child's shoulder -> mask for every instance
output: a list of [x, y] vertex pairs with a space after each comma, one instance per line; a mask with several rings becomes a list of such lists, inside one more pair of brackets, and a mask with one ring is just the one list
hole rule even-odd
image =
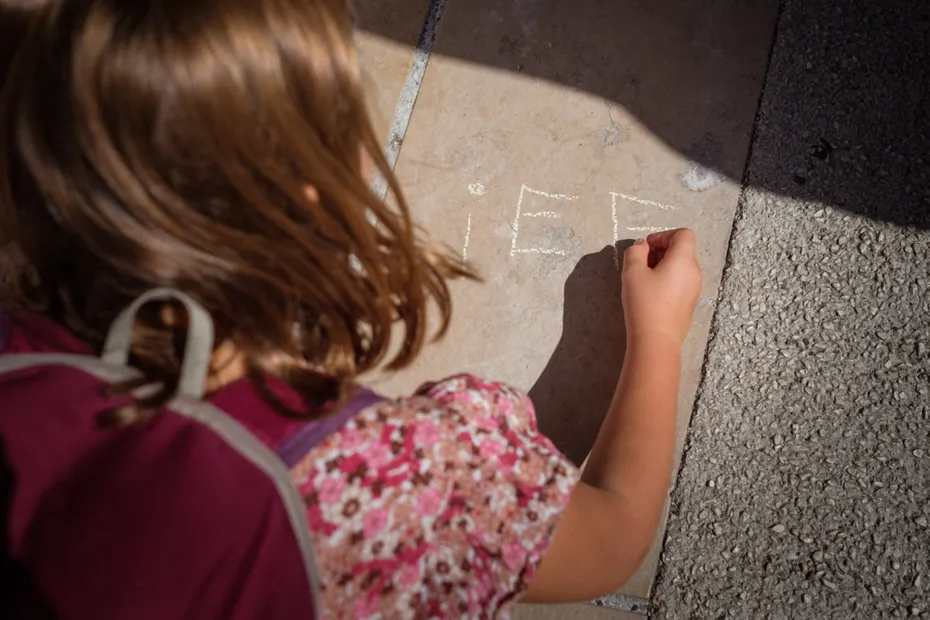
[[462, 375], [424, 386], [410, 397], [384, 401], [361, 412], [340, 431], [316, 448], [294, 472], [307, 503], [309, 522], [315, 537], [319, 561], [326, 577], [339, 586], [323, 592], [328, 609], [347, 609], [364, 599], [366, 609], [353, 609], [354, 617], [366, 617], [380, 610], [412, 607], [420, 612], [438, 604], [451, 618], [497, 608], [526, 586], [549, 542], [550, 536], [577, 479], [577, 470], [536, 428], [532, 406], [526, 394], [505, 385]]
[[548, 439], [538, 432], [533, 404], [525, 393], [508, 385], [462, 374], [424, 385], [410, 396], [384, 400], [361, 411], [341, 429], [318, 446], [298, 467], [297, 476], [303, 478], [307, 468], [318, 467], [326, 460], [330, 471], [337, 461], [344, 467], [348, 461], [364, 468], [379, 469], [383, 461], [398, 462], [430, 458], [434, 459], [460, 457], [467, 451], [484, 457], [499, 451], [501, 458], [482, 461], [481, 467], [512, 467], [516, 458], [526, 461], [532, 454], [562, 462], [566, 459]]
[[537, 430], [534, 406], [527, 394], [504, 383], [489, 381], [470, 375], [464, 374], [451, 377], [441, 381], [423, 385], [414, 396], [400, 401], [403, 404], [439, 415], [451, 416], [456, 421], [465, 423], [480, 422], [484, 425], [492, 421], [513, 430], [534, 432]]

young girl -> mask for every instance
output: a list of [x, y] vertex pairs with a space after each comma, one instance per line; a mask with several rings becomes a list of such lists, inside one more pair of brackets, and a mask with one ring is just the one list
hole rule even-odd
[[[216, 330], [206, 397], [257, 434], [262, 419], [277, 416], [305, 419], [336, 415], [353, 401], [360, 376], [377, 367], [401, 369], [415, 358], [431, 334], [426, 317], [437, 307], [440, 336], [451, 318], [447, 278], [474, 276], [467, 265], [422, 243], [366, 110], [346, 0], [0, 0], [0, 227], [1, 305], [6, 307], [5, 355], [42, 351], [100, 353], [110, 325], [124, 308], [152, 288], [185, 292], [207, 310]], [[582, 475], [537, 431], [531, 401], [516, 389], [465, 375], [429, 384], [407, 399], [373, 400], [293, 463], [292, 476], [302, 495], [322, 582], [322, 611], [327, 618], [510, 616], [515, 602], [581, 601], [617, 590], [635, 570], [652, 542], [670, 477], [681, 350], [701, 286], [692, 232], [680, 229], [639, 240], [625, 253], [622, 279], [627, 351], [616, 394]], [[115, 432], [150, 421], [178, 387], [188, 317], [178, 304], [146, 303], [135, 326], [130, 358], [148, 382], [163, 386], [155, 395], [89, 421]], [[381, 201], [369, 190], [374, 170], [386, 178], [395, 207]]]

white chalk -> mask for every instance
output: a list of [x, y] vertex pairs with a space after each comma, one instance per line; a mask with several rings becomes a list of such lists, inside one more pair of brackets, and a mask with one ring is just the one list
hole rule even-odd
[[523, 249], [517, 249], [512, 251], [512, 254], [536, 254], [560, 256], [566, 256], [566, 253], [564, 251], [556, 249], [534, 248], [525, 248]]
[[677, 210], [677, 207], [657, 202], [618, 192], [611, 192], [611, 196], [621, 198], [629, 201], [663, 210]]
[[679, 177], [684, 185], [689, 189], [696, 192], [702, 192], [715, 186], [722, 182], [726, 178], [721, 173], [696, 163], [692, 163], [688, 171], [682, 173]]
[[526, 185], [522, 185], [519, 196], [514, 221], [512, 228], [511, 250], [510, 253], [512, 257], [516, 252], [516, 247], [519, 228], [519, 223], [521, 214], [523, 197], [526, 189]]
[[472, 216], [470, 212], [467, 218], [467, 223], [465, 236], [462, 254], [463, 261], [467, 259], [467, 251], [469, 243], [470, 237]]
[[518, 254], [528, 254], [533, 253], [550, 255], [565, 256], [565, 253], [560, 250], [554, 250], [534, 248], [535, 249], [518, 250], [516, 246], [519, 230], [520, 216], [531, 217], [558, 218], [559, 214], [555, 212], [549, 211], [522, 213], [522, 204], [526, 192], [557, 200], [574, 201], [578, 199], [578, 196], [572, 196], [564, 194], [552, 194], [531, 188], [523, 184], [521, 188], [512, 229], [511, 250], [510, 252], [511, 256]]
[[656, 232], [663, 232], [670, 229], [666, 227], [644, 226], [638, 227], [627, 227], [625, 230], [635, 232], [647, 232], [651, 233]]
[[484, 185], [480, 183], [473, 183], [468, 186], [468, 190], [471, 195], [478, 196], [482, 196], [486, 194], [486, 189]]
[[523, 184], [523, 189], [532, 193], [546, 197], [552, 199], [564, 200], [569, 201], [574, 201], [578, 199], [578, 196], [572, 196], [564, 194], [552, 194], [530, 188], [524, 185]]

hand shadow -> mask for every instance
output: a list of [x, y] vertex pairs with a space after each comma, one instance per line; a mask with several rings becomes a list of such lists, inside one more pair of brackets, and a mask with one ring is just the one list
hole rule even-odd
[[581, 259], [566, 281], [562, 335], [553, 355], [529, 393], [535, 406], [540, 430], [547, 436], [575, 463], [580, 465], [590, 451], [613, 396], [622, 365], [625, 349], [625, 333], [621, 297], [621, 276], [615, 265], [615, 251], [619, 251], [621, 259], [625, 250], [632, 244], [632, 240], [624, 240], [595, 254], [588, 254]]

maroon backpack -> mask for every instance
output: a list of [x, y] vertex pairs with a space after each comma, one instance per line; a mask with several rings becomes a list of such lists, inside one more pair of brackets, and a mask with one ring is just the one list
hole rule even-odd
[[[89, 355], [86, 346], [46, 318], [22, 313], [0, 315], [0, 381], [0, 517], [4, 526], [0, 543], [0, 618], [121, 619], [283, 619], [320, 617], [320, 596], [304, 504], [287, 469], [358, 411], [378, 400], [371, 392], [362, 392], [339, 413], [317, 422], [296, 422], [283, 418], [267, 407], [248, 381], [241, 381], [202, 401], [214, 333], [210, 317], [194, 300], [176, 291], [156, 290], [141, 297], [115, 321], [100, 358]], [[189, 316], [188, 342], [177, 396], [153, 419], [121, 429], [100, 429], [95, 422], [97, 414], [134, 397], [104, 397], [105, 385], [133, 378], [139, 373], [126, 365], [135, 313], [145, 302], [168, 298], [184, 302]]]

